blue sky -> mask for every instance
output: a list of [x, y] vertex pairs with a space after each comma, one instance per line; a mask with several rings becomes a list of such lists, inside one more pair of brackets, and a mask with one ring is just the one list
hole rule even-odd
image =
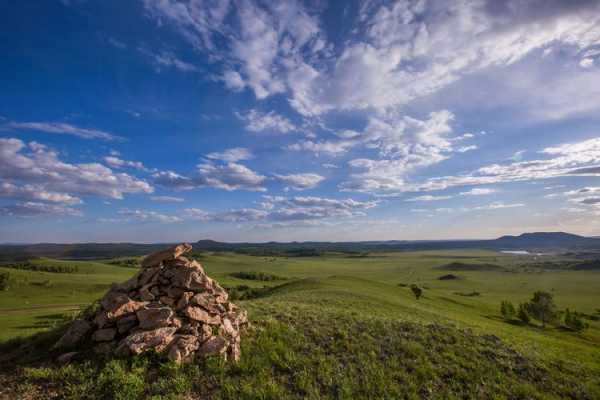
[[0, 3], [0, 88], [0, 242], [167, 241], [211, 239], [229, 241], [354, 240], [490, 238], [509, 233], [561, 230], [597, 236], [600, 211], [600, 7], [598, 1], [432, 1], [294, 2], [167, 0], [116, 1], [52, 0]]

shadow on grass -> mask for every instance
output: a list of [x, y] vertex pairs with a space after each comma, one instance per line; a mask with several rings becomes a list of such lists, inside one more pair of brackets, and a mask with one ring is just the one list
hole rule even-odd
[[68, 323], [72, 319], [71, 315], [59, 313], [54, 313], [56, 314], [51, 314], [35, 316], [34, 319], [36, 320], [33, 324], [29, 325], [24, 325], [18, 326], [15, 328], [22, 329], [35, 329], [54, 328], [60, 325]]

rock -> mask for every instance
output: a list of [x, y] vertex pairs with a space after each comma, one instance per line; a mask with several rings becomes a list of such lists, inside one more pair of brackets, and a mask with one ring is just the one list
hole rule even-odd
[[212, 316], [206, 311], [200, 307], [188, 306], [183, 310], [183, 314], [189, 318], [206, 324], [213, 325], [217, 325], [221, 323], [221, 319], [219, 315]]
[[143, 287], [144, 286], [157, 281], [159, 276], [159, 272], [161, 271], [161, 267], [154, 267], [152, 268], [148, 268], [142, 271], [140, 274], [138, 281], [139, 286]]
[[178, 363], [184, 362], [188, 362], [193, 360], [195, 353], [198, 349], [200, 344], [197, 336], [191, 335], [178, 335], [173, 341], [170, 347], [167, 355], [169, 359]]
[[189, 290], [195, 291], [199, 291], [204, 290], [206, 277], [199, 271], [193, 268], [191, 268], [184, 266], [180, 266], [182, 267], [171, 268], [166, 271], [164, 275], [171, 279], [170, 280], [174, 286]]
[[100, 329], [94, 332], [92, 336], [92, 340], [96, 342], [102, 342], [111, 341], [116, 336], [117, 330], [113, 328], [108, 328], [106, 329]]
[[151, 301], [155, 299], [155, 295], [150, 291], [152, 284], [147, 284], [141, 288], [139, 293], [141, 300], [146, 301]]
[[181, 310], [187, 307], [190, 303], [190, 301], [194, 295], [194, 293], [192, 292], [184, 292], [177, 303], [176, 310]]
[[73, 347], [80, 343], [90, 331], [92, 327], [88, 321], [81, 319], [77, 319], [71, 324], [65, 333], [53, 347], [54, 349], [63, 348], [68, 348]]
[[198, 351], [200, 355], [205, 356], [209, 356], [222, 354], [226, 351], [228, 342], [227, 340], [220, 336], [214, 336], [209, 339], [205, 342], [202, 345]]
[[73, 358], [79, 354], [78, 352], [69, 352], [61, 355], [57, 358], [57, 362], [60, 364], [66, 364], [70, 363], [73, 359]]
[[240, 333], [247, 324], [247, 313], [229, 302], [227, 293], [218, 283], [207, 276], [201, 264], [181, 256], [192, 247], [185, 244], [149, 256], [145, 260], [145, 267], [126, 282], [113, 285], [100, 301], [100, 309], [73, 322], [55, 347], [69, 347], [90, 340], [95, 343], [94, 352], [102, 354], [136, 355], [148, 350], [165, 353], [172, 360], [179, 363], [213, 355], [220, 355], [232, 360], [238, 360], [240, 356]]
[[152, 348], [159, 352], [164, 351], [172, 341], [177, 328], [173, 327], [164, 327], [153, 330], [136, 332], [131, 334], [121, 341], [116, 351], [117, 354], [125, 355], [130, 354], [140, 354], [146, 350]]
[[132, 315], [126, 316], [122, 318], [117, 321], [117, 329], [119, 334], [123, 334], [128, 332], [132, 329], [138, 325], [137, 315], [133, 314]]
[[94, 347], [94, 353], [102, 355], [107, 355], [112, 353], [116, 347], [116, 343], [115, 341], [111, 341], [109, 342], [104, 342], [100, 343]]
[[192, 250], [192, 245], [185, 243], [179, 245], [169, 248], [169, 249], [151, 254], [142, 260], [141, 264], [143, 268], [151, 267], [160, 265], [163, 261], [173, 260]]
[[139, 325], [141, 329], [153, 329], [168, 326], [170, 325], [174, 313], [172, 309], [168, 307], [163, 307], [159, 308], [145, 308], [141, 309], [136, 312], [137, 319], [139, 320]]
[[166, 296], [161, 296], [159, 299], [160, 302], [171, 307], [174, 307], [176, 302], [173, 298]]

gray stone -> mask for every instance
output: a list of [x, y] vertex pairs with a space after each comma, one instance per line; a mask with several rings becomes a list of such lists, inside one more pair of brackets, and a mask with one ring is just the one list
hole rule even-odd
[[90, 331], [92, 327], [88, 321], [82, 319], [78, 319], [73, 321], [65, 333], [53, 347], [54, 349], [63, 348], [68, 348], [73, 347], [80, 343], [86, 336]]
[[105, 342], [113, 340], [116, 335], [117, 331], [116, 329], [112, 328], [108, 328], [106, 329], [100, 329], [94, 332], [93, 336], [92, 334], [92, 339], [97, 342]]
[[172, 309], [168, 307], [163, 307], [159, 308], [144, 308], [137, 311], [136, 314], [141, 329], [154, 329], [170, 325], [174, 314]]

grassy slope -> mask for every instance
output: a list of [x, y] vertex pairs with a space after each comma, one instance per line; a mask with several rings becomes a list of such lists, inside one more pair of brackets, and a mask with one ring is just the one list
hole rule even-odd
[[[491, 262], [508, 266], [515, 258], [488, 252], [462, 252], [391, 253], [364, 258], [353, 258], [337, 255], [315, 258], [267, 258], [224, 254], [208, 255], [203, 261], [209, 274], [225, 285], [280, 285], [266, 298], [245, 302], [243, 306], [249, 308], [254, 326], [243, 343], [244, 359], [238, 367], [208, 364], [176, 371], [171, 383], [192, 378], [196, 385], [169, 386], [169, 393], [210, 390], [215, 397], [279, 398], [299, 396], [344, 398], [346, 393], [365, 397], [364, 388], [368, 388], [373, 398], [391, 396], [445, 398], [459, 397], [488, 398], [495, 392], [498, 398], [558, 398], [570, 396], [577, 398], [596, 398], [600, 393], [593, 373], [600, 373], [600, 326], [596, 321], [584, 335], [577, 335], [554, 328], [545, 330], [506, 323], [498, 317], [499, 300], [524, 301], [537, 289], [553, 291], [560, 306], [591, 313], [600, 305], [600, 272], [554, 272], [530, 273], [461, 271], [454, 273], [462, 279], [451, 281], [436, 280], [444, 272], [434, 268], [460, 258], [461, 262]], [[65, 309], [65, 304], [85, 304], [101, 295], [111, 282], [125, 280], [134, 270], [97, 263], [82, 263], [78, 274], [56, 274], [9, 270], [18, 279], [38, 282], [50, 279], [51, 287], [22, 284], [0, 294], [0, 313], [1, 335], [5, 338], [51, 327]], [[56, 370], [33, 369], [28, 372], [32, 382], [51, 382], [64, 392], [63, 381], [83, 392], [90, 379], [123, 367], [134, 377], [131, 362], [116, 361], [111, 364], [90, 365], [80, 370], [91, 377], [58, 376]], [[233, 278], [228, 274], [239, 271], [260, 271], [293, 278], [286, 283], [245, 281]], [[525, 356], [522, 360], [504, 345], [469, 334], [471, 328], [475, 334], [494, 333]], [[408, 289], [396, 286], [400, 283], [426, 285], [425, 297], [417, 302]], [[148, 389], [147, 374], [150, 369], [146, 364], [138, 373], [147, 392], [162, 393], [160, 388]], [[458, 296], [454, 293], [474, 290], [483, 294], [479, 297]], [[210, 383], [203, 378], [207, 369], [215, 375]], [[98, 381], [91, 385], [116, 395]], [[41, 305], [49, 305], [48, 309], [34, 309]], [[524, 368], [513, 369], [522, 361]], [[365, 340], [354, 340], [357, 335]]]

